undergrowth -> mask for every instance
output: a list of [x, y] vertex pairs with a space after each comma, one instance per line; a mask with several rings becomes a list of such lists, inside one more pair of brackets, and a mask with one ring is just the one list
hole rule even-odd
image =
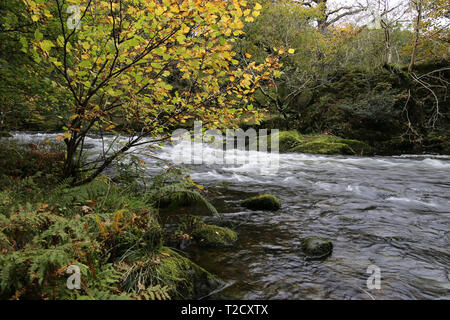
[[[204, 189], [197, 185], [180, 169], [171, 169], [155, 177], [149, 185], [136, 188], [136, 181], [118, 184], [105, 176], [101, 176], [89, 184], [73, 188], [68, 181], [59, 180], [58, 174], [60, 154], [53, 151], [24, 148], [9, 145], [0, 151], [0, 299], [168, 299], [191, 298], [196, 295], [195, 279], [205, 273], [209, 279], [214, 277], [186, 258], [164, 245], [164, 235], [159, 217], [159, 208], [163, 202], [171, 201], [170, 206], [183, 205], [183, 201], [198, 202], [205, 206], [213, 213], [218, 213], [202, 194]], [[66, 272], [70, 265], [78, 266], [81, 273], [81, 287], [78, 291], [69, 289], [66, 282], [69, 276]]]

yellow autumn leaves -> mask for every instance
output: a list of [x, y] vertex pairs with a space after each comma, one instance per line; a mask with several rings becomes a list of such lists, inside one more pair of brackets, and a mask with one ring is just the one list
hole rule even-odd
[[[246, 1], [162, 0], [137, 0], [111, 10], [105, 1], [91, 2], [92, 10], [87, 10], [82, 29], [75, 32], [71, 39], [66, 39], [69, 35], [57, 35], [57, 41], [44, 38], [46, 21], [39, 20], [41, 32], [36, 32], [33, 44], [41, 58], [53, 64], [64, 77], [60, 81], [74, 97], [74, 101], [79, 105], [83, 101], [83, 106], [73, 111], [78, 117], [69, 117], [64, 134], [57, 137], [59, 141], [71, 138], [75, 131], [83, 130], [87, 123], [98, 121], [92, 127], [109, 131], [115, 129], [115, 124], [107, 120], [119, 112], [123, 113], [126, 121], [137, 122], [155, 131], [164, 129], [165, 122], [152, 124], [153, 119], [160, 114], [176, 115], [170, 119], [181, 122], [193, 117], [208, 120], [217, 120], [222, 123], [233, 122], [235, 106], [245, 104], [252, 99], [251, 95], [263, 80], [267, 80], [278, 65], [277, 57], [259, 64], [249, 61], [241, 63], [233, 49], [233, 37], [243, 33], [244, 21], [252, 21], [261, 15], [262, 5], [258, 3], [247, 6]], [[52, 8], [57, 3], [53, 0], [33, 6], [41, 18], [46, 8]], [[61, 20], [56, 15], [50, 22], [54, 24], [65, 23], [64, 12]], [[196, 86], [196, 95], [189, 90], [190, 85], [180, 86], [181, 81]], [[64, 64], [56, 60], [63, 52], [68, 58]], [[176, 114], [181, 108], [185, 111], [182, 115]], [[247, 53], [244, 57], [249, 60], [252, 56]], [[84, 88], [78, 92], [70, 88]]]
[[[284, 55], [286, 53], [286, 49], [283, 47], [282, 47], [278, 49], [275, 47], [274, 46], [273, 51], [278, 53], [280, 55]], [[289, 54], [294, 54], [296, 50], [291, 48], [287, 50], [288, 55]]]
[[246, 22], [254, 22], [255, 18], [257, 18], [260, 14], [260, 12], [262, 8], [261, 4], [257, 3], [256, 3], [253, 9], [253, 12], [251, 9], [247, 9], [244, 11], [245, 21]]

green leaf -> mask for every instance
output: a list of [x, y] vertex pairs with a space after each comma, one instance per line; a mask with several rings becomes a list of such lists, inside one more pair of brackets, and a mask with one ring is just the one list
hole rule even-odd
[[34, 36], [35, 40], [40, 41], [43, 39], [43, 35], [37, 28], [34, 34]]
[[92, 64], [91, 65], [91, 61], [87, 60], [83, 60], [80, 64], [80, 67], [86, 68], [90, 68]]
[[52, 41], [48, 40], [43, 40], [41, 44], [43, 50], [47, 52], [53, 47], [54, 47], [54, 45]]

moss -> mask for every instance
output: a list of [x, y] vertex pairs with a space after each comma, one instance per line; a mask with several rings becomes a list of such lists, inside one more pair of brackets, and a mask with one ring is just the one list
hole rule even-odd
[[342, 143], [331, 142], [317, 141], [306, 143], [291, 150], [291, 152], [307, 153], [312, 154], [337, 155], [352, 155], [353, 153], [351, 148], [347, 145]]
[[[302, 135], [295, 131], [287, 131], [278, 133], [279, 141], [279, 152], [296, 152], [314, 154], [337, 155], [371, 155], [373, 152], [371, 147], [365, 143], [357, 140], [345, 139], [327, 135]], [[270, 143], [271, 138], [267, 139]]]
[[338, 139], [343, 143], [344, 143], [350, 147], [351, 148], [354, 155], [362, 155], [360, 156], [367, 155], [373, 155], [374, 153], [372, 147], [368, 145], [368, 144], [361, 141], [356, 140], [344, 139]]
[[301, 246], [304, 253], [310, 257], [315, 258], [324, 258], [328, 256], [332, 253], [333, 247], [333, 246], [332, 242], [327, 239], [319, 238], [308, 238], [304, 240], [303, 241]]
[[219, 278], [214, 275], [187, 258], [167, 247], [163, 246], [154, 251], [130, 249], [131, 253], [127, 252], [127, 259], [123, 262], [116, 263], [116, 267], [122, 274], [126, 275], [122, 283], [122, 285], [126, 292], [134, 291], [139, 292], [144, 287], [158, 286], [167, 288], [169, 296], [173, 299], [198, 299], [208, 294], [224, 284]]
[[165, 195], [159, 200], [159, 207], [162, 208], [167, 208], [188, 207], [193, 206], [197, 204], [197, 201], [191, 197], [190, 198], [188, 193], [180, 192], [176, 192]]
[[245, 207], [252, 210], [260, 210], [275, 211], [281, 208], [281, 203], [279, 199], [274, 196], [270, 195], [261, 195], [255, 197], [249, 198], [243, 201], [242, 204]]
[[[274, 135], [278, 136], [279, 142], [279, 151], [282, 152], [286, 152], [291, 149], [299, 145], [300, 141], [300, 136], [298, 132], [296, 131], [282, 131], [277, 134]], [[268, 143], [270, 149], [271, 147], [271, 142], [272, 136], [271, 135], [268, 139]]]
[[190, 190], [186, 188], [187, 189], [171, 192], [162, 196], [158, 201], [157, 206], [162, 209], [167, 209], [171, 210], [179, 208], [185, 208], [191, 210], [195, 208], [198, 214], [201, 209], [203, 214], [207, 214], [220, 215], [215, 208], [208, 200], [208, 199], [199, 192], [194, 190]]
[[222, 285], [222, 281], [212, 274], [185, 257], [166, 247], [162, 247], [158, 254], [159, 263], [155, 267], [155, 279], [159, 279], [163, 283], [172, 288], [176, 293], [175, 297], [181, 297], [189, 299], [199, 298], [206, 295], [217, 288]]
[[207, 247], [227, 247], [231, 246], [236, 242], [237, 238], [237, 234], [233, 231], [229, 229], [216, 226], [212, 225], [207, 225], [205, 224], [198, 227], [193, 233], [194, 238], [200, 246]]
[[424, 149], [428, 152], [437, 152], [440, 154], [450, 155], [450, 132], [446, 132], [448, 133], [440, 133], [442, 134], [433, 133], [429, 134], [425, 139], [423, 145], [424, 143]]

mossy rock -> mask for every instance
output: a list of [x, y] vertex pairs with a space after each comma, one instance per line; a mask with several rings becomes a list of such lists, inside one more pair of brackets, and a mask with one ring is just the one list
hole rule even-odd
[[308, 238], [304, 240], [303, 241], [301, 247], [304, 253], [308, 256], [312, 258], [319, 259], [327, 257], [332, 254], [333, 246], [332, 242], [327, 239], [319, 238]]
[[259, 195], [261, 196], [257, 196], [250, 198], [247, 199], [242, 202], [242, 206], [252, 210], [258, 210], [275, 211], [280, 209], [281, 208], [281, 204], [280, 200], [276, 197], [271, 195]]
[[[167, 247], [162, 247], [152, 255], [150, 260], [154, 262], [149, 264], [143, 269], [137, 269], [135, 274], [131, 274], [127, 277], [127, 281], [124, 282], [125, 288], [134, 288], [140, 284], [147, 287], [157, 285], [168, 288], [171, 299], [197, 299], [205, 296], [224, 285], [224, 282], [214, 275], [187, 258]], [[145, 256], [136, 258], [139, 260], [149, 259]]]
[[161, 197], [156, 205], [161, 209], [166, 209], [170, 210], [182, 208], [191, 211], [195, 209], [197, 215], [206, 215], [211, 214], [219, 216], [219, 214], [214, 206], [209, 202], [207, 198], [198, 191], [191, 190], [183, 190], [167, 193]]
[[156, 272], [159, 279], [170, 279], [174, 282], [171, 286], [175, 286], [179, 295], [185, 299], [197, 299], [207, 295], [224, 284], [223, 281], [195, 263], [187, 258], [166, 247], [162, 247], [160, 251], [161, 262], [156, 267]]
[[353, 151], [348, 145], [341, 143], [317, 141], [306, 143], [292, 149], [291, 152], [305, 153], [312, 154], [335, 155], [354, 155]]
[[175, 192], [163, 196], [159, 201], [159, 207], [162, 208], [169, 208], [184, 207], [188, 207], [193, 206], [197, 204], [197, 201], [196, 201], [190, 197], [188, 193], [182, 192]]
[[328, 138], [330, 142], [340, 143], [344, 144], [349, 148], [352, 155], [373, 155], [373, 149], [367, 144], [361, 141], [349, 139], [332, 138]]
[[271, 141], [272, 141], [272, 137], [274, 138], [278, 137], [279, 143], [279, 151], [282, 152], [287, 152], [300, 144], [300, 134], [296, 131], [280, 131], [280, 132], [273, 135], [268, 136], [267, 141], [269, 150], [272, 150]]
[[[345, 139], [327, 135], [302, 135], [295, 131], [287, 131], [283, 132], [279, 132], [277, 135], [279, 139], [279, 152], [295, 152], [313, 154], [336, 155], [372, 155], [373, 151], [371, 147], [365, 143], [357, 140]], [[272, 135], [268, 139], [269, 148], [271, 149], [271, 141]]]
[[14, 137], [9, 133], [4, 131], [0, 131], [0, 138], [9, 138]]
[[205, 247], [228, 247], [233, 246], [237, 239], [237, 234], [233, 231], [227, 228], [212, 225], [208, 225], [204, 224], [195, 229], [193, 233], [194, 238], [200, 246]]

